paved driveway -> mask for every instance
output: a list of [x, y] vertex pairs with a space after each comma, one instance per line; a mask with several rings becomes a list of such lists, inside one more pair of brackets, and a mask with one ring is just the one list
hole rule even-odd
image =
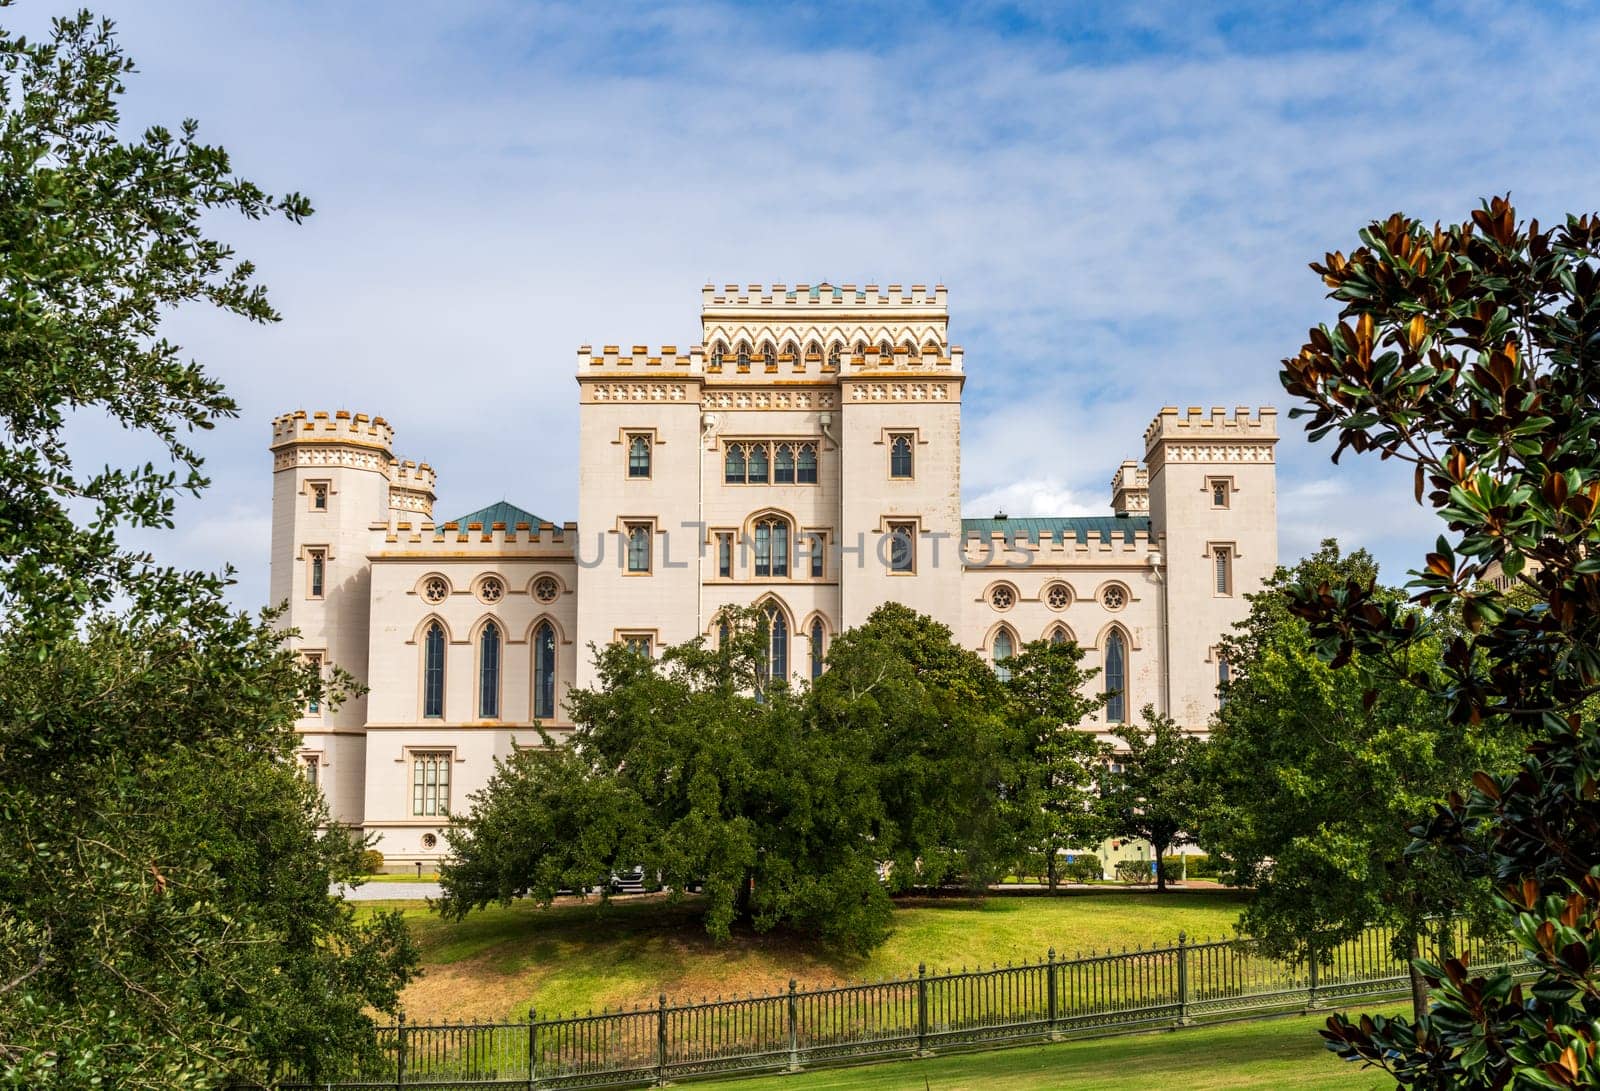
[[402, 900], [419, 900], [442, 897], [442, 888], [438, 882], [372, 882], [355, 888], [344, 884], [335, 884], [330, 887], [330, 893], [341, 893], [351, 902]]

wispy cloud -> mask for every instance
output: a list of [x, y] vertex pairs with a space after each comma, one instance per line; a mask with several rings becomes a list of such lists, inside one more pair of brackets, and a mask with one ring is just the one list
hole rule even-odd
[[[1511, 190], [1527, 211], [1546, 217], [1596, 202], [1597, 123], [1577, 105], [1600, 98], [1600, 19], [1583, 7], [1341, 5], [1317, 13], [1265, 4], [1048, 6], [769, 8], [704, 3], [640, 7], [564, 4], [254, 6], [141, 2], [109, 5], [143, 71], [129, 82], [133, 123], [195, 115], [249, 177], [311, 194], [320, 212], [305, 228], [218, 223], [260, 267], [286, 322], [266, 330], [195, 312], [178, 315], [173, 333], [237, 392], [245, 419], [204, 438], [216, 486], [210, 499], [181, 509], [186, 528], [163, 545], [175, 562], [241, 567], [240, 603], [258, 603], [267, 588], [260, 537], [270, 489], [265, 422], [283, 409], [345, 407], [389, 416], [403, 453], [439, 466], [443, 514], [503, 496], [559, 518], [576, 511], [574, 350], [579, 343], [693, 343], [700, 283], [815, 280], [949, 283], [954, 337], [968, 349], [963, 461], [966, 508], [1107, 510], [1109, 477], [1162, 404], [1281, 404], [1276, 365], [1330, 309], [1305, 262], [1352, 241], [1361, 223], [1399, 208], [1429, 217], [1461, 217], [1480, 195]], [[1280, 416], [1285, 559], [1329, 532], [1376, 549], [1392, 576], [1411, 566], [1432, 535], [1426, 521], [1396, 520], [1410, 487], [1387, 469], [1352, 458], [1336, 471]], [[31, 0], [14, 18], [39, 23], [49, 7]]]

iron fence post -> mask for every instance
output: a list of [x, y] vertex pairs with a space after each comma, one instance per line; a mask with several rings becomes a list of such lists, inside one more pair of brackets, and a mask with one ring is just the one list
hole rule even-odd
[[924, 1054], [927, 1050], [928, 1019], [927, 1006], [927, 992], [926, 969], [925, 963], [919, 963], [918, 974], [917, 1004], [918, 1016], [918, 1052]]
[[533, 1091], [536, 1086], [536, 1060], [537, 1056], [536, 1017], [536, 1009], [530, 1005], [528, 1020], [528, 1091]]
[[404, 1012], [398, 1015], [397, 1031], [396, 1088], [402, 1088], [404, 1083], [407, 1043]]
[[1178, 1023], [1180, 1026], [1188, 1023], [1189, 988], [1188, 973], [1188, 949], [1185, 932], [1180, 931], [1178, 939], [1177, 956]]
[[1055, 970], [1056, 966], [1056, 953], [1053, 947], [1048, 950], [1046, 966], [1047, 970], [1047, 1031], [1053, 1039], [1056, 1035], [1056, 1030], [1059, 1017], [1058, 1000], [1058, 989]]
[[667, 998], [664, 992], [659, 995], [658, 1014], [657, 1082], [658, 1086], [664, 1086], [666, 1082], [667, 1046]]
[[796, 981], [792, 978], [789, 983], [787, 1003], [787, 1016], [789, 1059], [789, 1067], [792, 1072], [799, 1069], [797, 1038], [797, 1004]]

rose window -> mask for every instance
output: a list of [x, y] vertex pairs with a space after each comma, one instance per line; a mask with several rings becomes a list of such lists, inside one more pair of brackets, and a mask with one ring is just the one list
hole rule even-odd
[[539, 602], [547, 604], [555, 601], [559, 594], [559, 586], [554, 578], [549, 576], [544, 576], [535, 581], [533, 589], [534, 596]]
[[991, 603], [996, 610], [1006, 610], [1012, 607], [1015, 601], [1015, 591], [1006, 585], [993, 589], [990, 596]]
[[492, 604], [501, 600], [504, 593], [504, 585], [497, 577], [490, 577], [483, 580], [479, 589], [479, 596], [483, 602]]
[[1065, 609], [1070, 603], [1070, 593], [1066, 585], [1057, 583], [1050, 586], [1046, 593], [1046, 601], [1049, 607], [1055, 610]]
[[1119, 610], [1125, 606], [1127, 601], [1127, 592], [1121, 587], [1114, 586], [1106, 589], [1102, 595], [1103, 606], [1110, 610]]
[[431, 577], [423, 584], [423, 596], [426, 601], [432, 604], [437, 604], [443, 601], [449, 595], [449, 586], [442, 577]]

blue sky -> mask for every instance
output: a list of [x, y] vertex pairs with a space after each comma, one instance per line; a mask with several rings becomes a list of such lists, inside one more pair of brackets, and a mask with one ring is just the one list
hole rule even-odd
[[[175, 314], [170, 334], [230, 385], [244, 416], [202, 439], [215, 487], [153, 544], [173, 564], [239, 569], [238, 603], [255, 606], [265, 597], [269, 526], [268, 420], [285, 409], [348, 409], [384, 415], [398, 428], [397, 453], [438, 467], [441, 517], [507, 498], [558, 521], [576, 513], [574, 349], [582, 343], [694, 343], [702, 283], [943, 282], [950, 287], [952, 339], [967, 349], [963, 503], [969, 515], [1105, 512], [1112, 468], [1140, 452], [1142, 429], [1163, 404], [1279, 406], [1281, 557], [1290, 561], [1328, 534], [1374, 550], [1392, 578], [1417, 563], [1436, 528], [1411, 502], [1408, 475], [1354, 457], [1338, 468], [1287, 419], [1277, 368], [1332, 311], [1306, 262], [1354, 245], [1357, 228], [1393, 211], [1458, 220], [1483, 196], [1510, 191], [1524, 214], [1545, 218], [1600, 207], [1600, 13], [1588, 5], [1196, 4], [1008, 5], [189, 4], [142, 0], [104, 5], [139, 65], [125, 103], [131, 125], [193, 117], [263, 187], [308, 193], [319, 213], [302, 228], [219, 219], [215, 229], [256, 262], [285, 321], [268, 329], [197, 311]], [[62, 7], [25, 0], [0, 18], [34, 31]], [[124, 439], [87, 426], [82, 437], [94, 457], [129, 456]]]

